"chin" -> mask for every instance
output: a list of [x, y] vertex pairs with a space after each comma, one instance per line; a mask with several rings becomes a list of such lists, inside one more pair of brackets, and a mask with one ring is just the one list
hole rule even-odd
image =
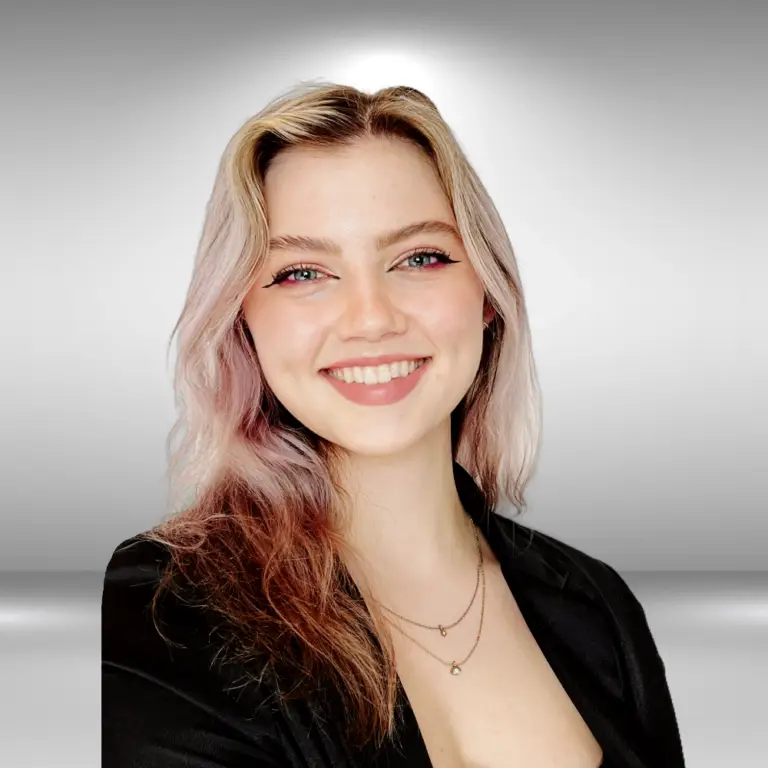
[[369, 425], [366, 429], [357, 431], [353, 434], [334, 430], [320, 435], [325, 439], [339, 446], [349, 453], [355, 455], [373, 457], [380, 457], [396, 455], [407, 451], [422, 440], [429, 431], [428, 425], [424, 424], [422, 428], [414, 428], [414, 425], [405, 430], [393, 423], [383, 426], [379, 429], [373, 428]]

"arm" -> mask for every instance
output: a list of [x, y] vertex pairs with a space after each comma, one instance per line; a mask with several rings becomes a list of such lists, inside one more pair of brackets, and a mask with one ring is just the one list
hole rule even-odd
[[247, 724], [252, 733], [246, 734], [225, 716], [151, 678], [105, 662], [102, 666], [102, 765], [106, 768], [275, 768], [286, 765], [285, 759], [280, 759], [277, 743], [269, 728], [252, 723]]
[[685, 764], [678, 723], [666, 677], [665, 667], [653, 637], [642, 605], [619, 573], [610, 566], [603, 563], [611, 575], [612, 587], [615, 591], [615, 598], [621, 601], [625, 614], [629, 619], [627, 626], [629, 630], [625, 652], [631, 682], [638, 708], [638, 715], [648, 735], [649, 744], [656, 750], [659, 766], [666, 768], [685, 768]]
[[213, 658], [216, 648], [208, 645], [210, 627], [199, 612], [188, 608], [169, 595], [161, 601], [165, 627], [181, 645], [172, 647], [158, 633], [148, 609], [165, 555], [161, 549], [143, 542], [127, 546], [125, 541], [114, 553], [106, 570], [102, 600], [102, 765], [106, 768], [272, 768], [293, 763], [284, 754], [275, 713], [265, 703], [259, 690], [235, 697], [226, 694], [228, 682], [214, 670]]

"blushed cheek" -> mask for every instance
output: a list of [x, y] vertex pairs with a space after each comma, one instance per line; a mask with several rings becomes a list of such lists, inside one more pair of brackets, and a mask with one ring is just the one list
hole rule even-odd
[[255, 339], [257, 352], [267, 376], [277, 377], [315, 370], [322, 365], [319, 355], [322, 337], [322, 324], [318, 322], [316, 313], [285, 310], [276, 307], [257, 314], [254, 323], [259, 337]]
[[443, 338], [464, 339], [482, 327], [483, 292], [480, 286], [469, 276], [464, 274], [439, 296], [435, 296], [433, 301], [423, 303], [421, 311], [425, 319], [425, 323]]
[[279, 313], [266, 302], [260, 304], [253, 300], [244, 303], [244, 315], [253, 339], [256, 353], [261, 368], [268, 384], [274, 389], [275, 379], [279, 375], [285, 353], [285, 344], [280, 342], [285, 328]]
[[483, 337], [482, 333], [483, 293], [482, 288], [472, 280], [468, 280], [447, 296], [440, 313], [435, 308], [432, 322], [435, 329], [439, 328], [437, 342], [439, 346], [450, 352], [457, 368], [461, 370], [461, 376], [469, 382], [474, 378], [482, 355]]

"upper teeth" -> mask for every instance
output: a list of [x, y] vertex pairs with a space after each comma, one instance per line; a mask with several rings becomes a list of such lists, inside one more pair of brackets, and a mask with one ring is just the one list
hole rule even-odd
[[328, 369], [328, 374], [347, 383], [374, 384], [387, 383], [395, 378], [408, 376], [425, 362], [427, 358], [414, 361], [401, 361], [369, 367], [356, 367]]

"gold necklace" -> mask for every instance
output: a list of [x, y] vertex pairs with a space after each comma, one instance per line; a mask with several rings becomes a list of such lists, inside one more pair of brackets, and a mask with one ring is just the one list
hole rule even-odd
[[412, 637], [406, 633], [396, 624], [385, 617], [384, 618], [402, 634], [431, 656], [447, 666], [452, 675], [458, 675], [462, 670], [461, 666], [469, 659], [479, 643], [483, 624], [486, 588], [482, 549], [480, 542], [477, 526], [474, 526], [474, 533], [478, 549], [479, 558], [478, 571], [478, 582], [469, 606], [458, 620], [452, 624], [447, 626], [442, 625], [432, 626], [422, 624], [411, 620], [393, 611], [382, 604], [376, 601], [383, 609], [403, 620], [421, 627], [440, 631], [441, 636], [446, 637], [448, 629], [453, 628], [464, 619], [475, 601], [479, 584], [481, 577], [483, 587], [479, 630], [474, 644], [468, 655], [459, 664], [455, 661], [447, 662], [437, 656]]

